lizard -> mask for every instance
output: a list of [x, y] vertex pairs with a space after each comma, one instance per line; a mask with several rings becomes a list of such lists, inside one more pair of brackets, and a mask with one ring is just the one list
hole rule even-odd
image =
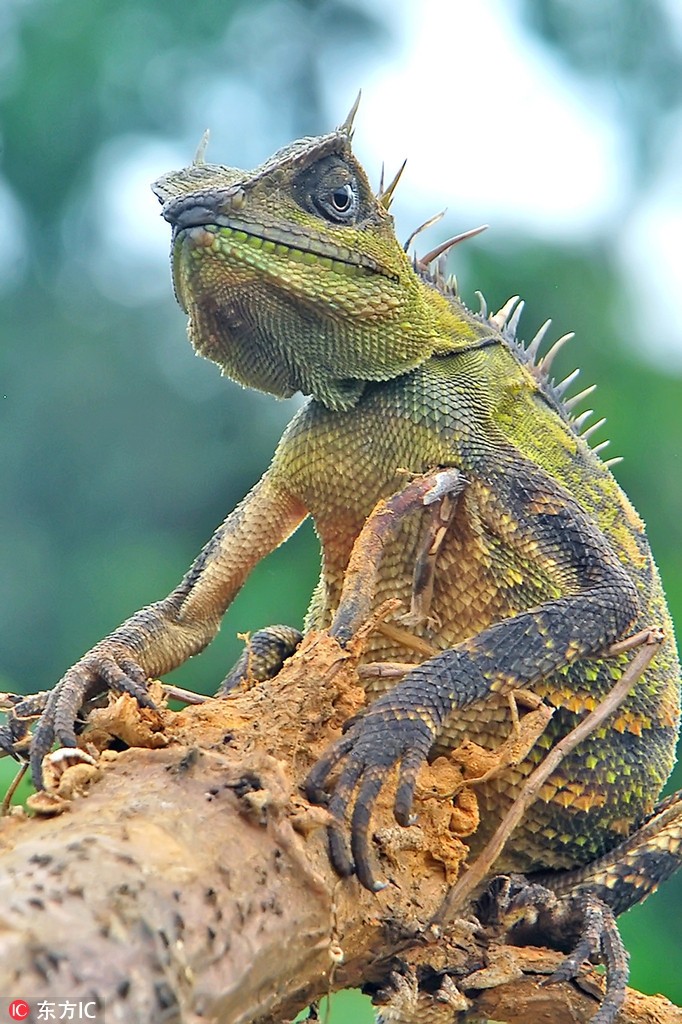
[[[377, 795], [398, 766], [395, 817], [407, 827], [418, 769], [427, 759], [456, 748], [464, 736], [493, 751], [510, 735], [509, 695], [528, 689], [556, 710], [546, 730], [521, 764], [478, 787], [482, 825], [471, 841], [472, 854], [482, 846], [538, 761], [604, 696], [627, 667], [629, 655], [603, 656], [613, 642], [655, 625], [664, 633], [655, 657], [617, 714], [566, 759], [518, 828], [500, 869], [541, 879], [558, 893], [589, 902], [577, 947], [582, 956], [608, 956], [615, 940], [612, 917], [642, 898], [682, 862], [682, 794], [655, 805], [673, 765], [680, 711], [679, 671], [672, 624], [643, 523], [572, 412], [573, 402], [549, 376], [554, 349], [540, 356], [545, 327], [526, 346], [516, 338], [520, 308], [512, 302], [495, 315], [469, 310], [431, 256], [413, 260], [396, 238], [390, 208], [398, 177], [375, 194], [352, 149], [354, 109], [338, 130], [292, 142], [251, 172], [204, 162], [203, 147], [191, 166], [162, 176], [153, 187], [172, 230], [172, 279], [194, 349], [238, 383], [280, 397], [305, 395], [262, 478], [224, 521], [169, 596], [138, 611], [82, 657], [44, 698], [17, 704], [0, 734], [0, 746], [13, 751], [23, 734], [25, 716], [42, 711], [29, 748], [34, 782], [42, 787], [41, 761], [53, 745], [75, 746], [75, 718], [86, 700], [99, 691], [127, 692], [148, 707], [147, 681], [170, 671], [211, 643], [227, 608], [255, 565], [311, 516], [320, 542], [323, 563], [304, 628], [334, 628], [341, 643], [349, 639], [335, 618], [352, 547], [376, 504], [400, 491], [408, 474], [453, 470], [459, 479], [441, 524], [427, 512], [402, 517], [383, 555], [372, 596], [373, 608], [398, 597], [412, 612], [369, 637], [365, 662], [399, 661], [409, 667], [400, 682], [377, 675], [367, 681], [369, 705], [308, 775], [305, 787], [310, 800], [327, 803], [331, 819], [329, 852], [337, 872], [377, 891], [370, 822]], [[297, 630], [276, 626], [260, 631], [220, 691], [226, 693], [245, 670], [271, 674], [301, 638]], [[623, 986], [623, 951], [611, 957], [617, 991], [594, 1020], [611, 1024]], [[593, 910], [598, 904], [611, 946], [595, 936]]]

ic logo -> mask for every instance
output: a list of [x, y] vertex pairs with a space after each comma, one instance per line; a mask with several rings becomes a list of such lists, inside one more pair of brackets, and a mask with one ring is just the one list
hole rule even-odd
[[30, 1008], [28, 1003], [22, 999], [18, 999], [11, 1002], [8, 1008], [9, 1015], [13, 1020], [20, 1021], [26, 1020], [30, 1012]]

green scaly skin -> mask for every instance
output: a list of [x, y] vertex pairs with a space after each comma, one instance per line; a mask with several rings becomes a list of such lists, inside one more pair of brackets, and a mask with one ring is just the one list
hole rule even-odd
[[[649, 824], [638, 861], [637, 828], [656, 816], [655, 803], [672, 766], [679, 721], [679, 671], [670, 617], [641, 521], [607, 468], [574, 429], [548, 378], [501, 321], [472, 313], [444, 285], [410, 260], [394, 235], [389, 192], [376, 197], [351, 150], [349, 123], [329, 135], [297, 141], [251, 172], [201, 163], [161, 178], [154, 187], [172, 228], [175, 294], [188, 315], [191, 344], [237, 382], [282, 397], [302, 391], [309, 399], [292, 419], [263, 478], [212, 537], [173, 594], [135, 614], [73, 667], [50, 694], [32, 743], [33, 776], [40, 785], [40, 760], [53, 743], [75, 744], [73, 720], [86, 697], [107, 687], [132, 693], [145, 703], [145, 681], [173, 669], [211, 642], [231, 601], [256, 563], [288, 537], [308, 514], [314, 521], [322, 549], [322, 569], [306, 628], [331, 626], [353, 544], [377, 502], [404, 488], [406, 476], [451, 466], [460, 471], [463, 487], [437, 555], [429, 611], [371, 637], [365, 660], [409, 662], [415, 666], [396, 686], [374, 680], [370, 707], [312, 771], [306, 787], [313, 800], [330, 788], [331, 850], [337, 870], [377, 889], [370, 853], [369, 817], [378, 792], [395, 764], [400, 765], [395, 817], [408, 824], [416, 772], [428, 755], [453, 749], [466, 736], [495, 749], [510, 733], [509, 693], [529, 688], [558, 710], [527, 760], [477, 788], [483, 824], [471, 843], [475, 851], [484, 843], [538, 761], [607, 693], [632, 656], [599, 660], [614, 641], [649, 626], [662, 628], [666, 639], [620, 711], [564, 761], [518, 829], [502, 869], [537, 873], [576, 869], [582, 892], [593, 886], [618, 912], [638, 900], [679, 865], [682, 829], [679, 798], [660, 835]], [[397, 596], [409, 608], [428, 512], [404, 516], [384, 552], [372, 607]], [[437, 653], [426, 659], [416, 650], [421, 640]], [[327, 777], [339, 761], [342, 772], [331, 788]], [[619, 873], [618, 849], [625, 841], [627, 856]], [[345, 846], [349, 813], [351, 855]]]

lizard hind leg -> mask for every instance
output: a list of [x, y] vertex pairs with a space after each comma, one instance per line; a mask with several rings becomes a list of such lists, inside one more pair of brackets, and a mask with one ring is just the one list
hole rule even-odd
[[599, 896], [611, 909], [615, 915], [619, 915], [642, 901], [682, 866], [682, 790], [678, 790], [659, 803], [637, 829], [615, 847], [595, 860], [579, 868], [569, 871], [534, 875], [533, 880], [545, 885], [558, 895], [572, 892], [589, 891]]
[[586, 961], [605, 965], [605, 993], [600, 1007], [589, 1024], [613, 1024], [623, 1004], [629, 975], [628, 955], [620, 936], [613, 911], [597, 894], [587, 889], [568, 892], [560, 896], [543, 885], [528, 880], [522, 876], [500, 876], [493, 880], [479, 902], [478, 911], [482, 923], [499, 925], [509, 941], [521, 945], [537, 943], [547, 944], [569, 953], [545, 984], [576, 979]]

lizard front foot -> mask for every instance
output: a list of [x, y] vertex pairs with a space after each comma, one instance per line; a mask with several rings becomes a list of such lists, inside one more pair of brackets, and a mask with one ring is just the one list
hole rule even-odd
[[[360, 718], [349, 723], [345, 735], [335, 742], [313, 768], [305, 781], [304, 786], [308, 798], [315, 803], [327, 802], [326, 789], [331, 772], [341, 761], [345, 763], [328, 799], [328, 808], [334, 820], [329, 829], [329, 850], [333, 866], [342, 877], [355, 872], [361, 884], [371, 891], [379, 891], [387, 884], [376, 879], [372, 867], [370, 851], [370, 820], [377, 798], [393, 767], [399, 765], [398, 783], [394, 805], [394, 814], [399, 824], [406, 826], [412, 823], [411, 812], [417, 772], [426, 759], [435, 737], [435, 726], [415, 712], [401, 711], [390, 693], [373, 704]], [[346, 817], [352, 806], [349, 855], [346, 838]]]
[[[50, 693], [37, 695], [44, 698], [42, 711], [30, 743], [30, 763], [33, 780], [37, 789], [43, 789], [42, 760], [56, 742], [65, 747], [75, 747], [77, 743], [75, 726], [79, 712], [88, 699], [108, 690], [118, 693], [126, 693], [135, 698], [141, 707], [156, 708], [147, 690], [147, 675], [124, 646], [104, 640], [71, 667]], [[21, 739], [26, 735], [27, 729], [24, 723], [28, 716], [35, 717], [38, 708], [33, 697], [28, 697], [13, 708], [6, 729], [11, 736], [18, 731], [13, 722], [22, 724]]]

